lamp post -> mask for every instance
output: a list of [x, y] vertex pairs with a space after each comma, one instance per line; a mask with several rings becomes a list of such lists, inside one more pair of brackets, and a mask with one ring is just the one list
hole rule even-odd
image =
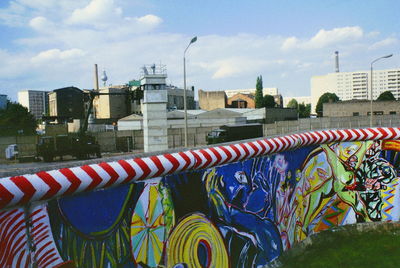
[[388, 54], [390, 55], [383, 56], [376, 59], [371, 62], [370, 69], [370, 105], [370, 127], [374, 126], [373, 125], [373, 63], [374, 63], [381, 59], [388, 58], [392, 57], [394, 55], [392, 54]]
[[184, 51], [183, 63], [184, 71], [184, 97], [183, 95], [184, 101], [184, 120], [185, 124], [184, 131], [184, 142], [186, 148], [188, 145], [188, 133], [187, 114], [187, 110], [186, 83], [186, 61], [185, 56], [186, 52], [191, 44], [197, 41], [197, 36], [193, 37], [188, 45]]

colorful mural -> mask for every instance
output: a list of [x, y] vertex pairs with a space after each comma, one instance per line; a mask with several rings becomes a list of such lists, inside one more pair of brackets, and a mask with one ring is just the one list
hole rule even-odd
[[[40, 267], [261, 267], [276, 259], [280, 254], [308, 236], [334, 226], [362, 222], [395, 221], [400, 219], [400, 185], [399, 181], [400, 161], [400, 142], [396, 140], [382, 141], [365, 141], [331, 142], [325, 144], [305, 146], [292, 150], [202, 169], [185, 171], [106, 189], [55, 199], [30, 209], [28, 213], [22, 208], [2, 211], [0, 219], [0, 267], [25, 267], [34, 262]], [[31, 224], [25, 224], [27, 216]]]

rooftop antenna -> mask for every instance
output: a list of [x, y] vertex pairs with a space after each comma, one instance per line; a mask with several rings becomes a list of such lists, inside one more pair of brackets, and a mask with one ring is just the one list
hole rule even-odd
[[144, 75], [148, 75], [148, 71], [146, 67], [147, 66], [143, 66], [142, 68], [144, 73]]
[[338, 73], [339, 71], [339, 52], [337, 51], [335, 51], [335, 72]]
[[103, 75], [102, 73], [101, 79], [103, 82], [103, 86], [105, 87], [106, 86], [106, 82], [108, 79], [107, 74], [106, 76], [106, 72], [107, 71], [103, 70]]

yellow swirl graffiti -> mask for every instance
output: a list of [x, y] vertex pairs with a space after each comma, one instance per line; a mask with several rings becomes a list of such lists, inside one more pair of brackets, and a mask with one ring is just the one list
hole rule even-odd
[[[202, 214], [192, 214], [183, 219], [175, 228], [168, 239], [167, 246], [167, 252], [166, 259], [167, 267], [172, 267], [179, 263], [185, 263], [190, 267], [216, 267], [220, 268], [229, 267], [229, 259], [222, 236], [213, 224]], [[199, 252], [203, 249], [207, 258], [201, 263], [199, 256]]]

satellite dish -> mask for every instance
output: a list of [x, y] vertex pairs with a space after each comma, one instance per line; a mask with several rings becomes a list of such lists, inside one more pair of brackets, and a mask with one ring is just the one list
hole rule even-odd
[[156, 67], [154, 63], [152, 66], [151, 64], [151, 68], [154, 75], [155, 73], [155, 69]]

